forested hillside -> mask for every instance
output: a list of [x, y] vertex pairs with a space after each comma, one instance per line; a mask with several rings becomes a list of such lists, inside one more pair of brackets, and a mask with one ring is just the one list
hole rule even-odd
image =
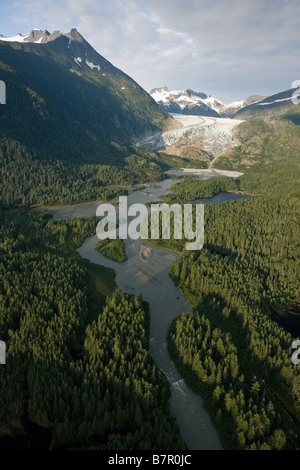
[[7, 364], [0, 369], [0, 448], [54, 448], [149, 449], [183, 449], [184, 445], [179, 435], [177, 426], [170, 414], [168, 399], [170, 393], [168, 383], [151, 358], [148, 344], [149, 322], [147, 307], [139, 297], [124, 295], [117, 291], [110, 297], [105, 297], [115, 286], [113, 272], [81, 260], [74, 250], [80, 245], [85, 237], [95, 231], [96, 219], [54, 222], [51, 217], [32, 217], [25, 215], [11, 215], [1, 212], [0, 224], [0, 338], [7, 343]]
[[3, 138], [0, 142], [0, 208], [5, 209], [24, 207], [28, 208], [33, 205], [43, 205], [81, 202], [93, 200], [108, 199], [120, 194], [121, 189], [110, 189], [105, 187], [111, 185], [131, 185], [135, 183], [159, 180], [163, 178], [163, 172], [172, 168], [180, 168], [183, 164], [187, 167], [195, 165], [190, 161], [179, 157], [156, 153], [147, 149], [136, 147], [126, 147], [115, 144], [111, 147], [109, 155], [109, 164], [89, 164], [61, 161], [53, 158], [41, 159], [32, 154], [30, 149], [11, 139]]
[[[300, 105], [293, 107], [279, 119], [271, 120], [267, 122], [257, 118], [251, 119], [238, 126], [235, 131], [235, 137], [240, 140], [240, 145], [227, 150], [214, 161], [213, 167], [221, 169], [235, 169], [243, 172], [248, 169], [246, 176], [243, 180], [249, 180], [249, 170], [258, 174], [258, 178], [262, 173], [264, 168], [270, 172], [270, 165], [276, 162], [275, 172], [280, 166], [284, 167], [289, 163], [290, 155], [292, 153], [292, 165], [294, 160], [293, 155], [299, 150], [299, 127], [294, 125], [300, 118]], [[284, 177], [288, 174], [286, 168], [280, 169]], [[266, 185], [269, 180], [272, 184], [274, 176], [270, 174], [271, 178], [266, 178]], [[258, 165], [261, 167], [257, 173]]]
[[234, 114], [234, 118], [239, 119], [249, 119], [255, 117], [268, 121], [274, 119], [279, 118], [285, 113], [294, 108], [294, 104], [292, 100], [293, 94], [299, 91], [295, 88], [291, 89], [268, 96], [263, 99], [258, 99], [244, 107], [238, 111]]
[[172, 193], [167, 196], [168, 201], [171, 202], [191, 201], [196, 199], [207, 198], [211, 198], [215, 195], [221, 192], [230, 191], [238, 191], [239, 187], [239, 182], [229, 177], [217, 177], [211, 178], [207, 180], [198, 180], [193, 177], [185, 177], [181, 182], [174, 184], [171, 188]]
[[43, 44], [7, 42], [0, 41], [0, 70], [1, 78], [6, 84], [7, 96], [6, 105], [1, 107], [0, 121], [1, 135], [7, 136], [29, 147], [46, 158], [50, 156], [70, 161], [108, 163], [106, 159], [112, 142], [129, 145], [150, 132], [158, 132], [174, 121], [136, 82], [95, 51], [75, 29], [68, 33], [58, 35], [55, 39]]
[[[87, 201], [93, 199], [107, 199], [127, 191], [110, 185], [128, 185], [161, 179], [166, 169], [194, 166], [196, 162], [130, 145], [138, 135], [161, 131], [171, 120], [138, 85], [110, 64], [75, 34], [75, 38], [63, 36], [48, 44], [12, 44], [0, 42], [2, 79], [8, 84], [7, 105], [1, 106], [0, 123], [0, 338], [7, 344], [7, 364], [0, 368], [0, 448], [54, 448], [143, 449], [164, 450], [185, 448], [169, 406], [170, 389], [165, 377], [155, 364], [149, 350], [149, 314], [147, 306], [140, 297], [123, 294], [116, 289], [114, 272], [83, 260], [76, 251], [85, 238], [95, 233], [96, 219], [55, 221], [49, 216], [33, 216], [28, 209], [33, 206]], [[300, 368], [292, 363], [292, 339], [298, 335], [294, 328], [284, 330], [280, 325], [280, 317], [296, 322], [300, 300], [299, 281], [299, 153], [300, 144], [299, 105], [272, 120], [250, 119], [238, 128], [239, 146], [229, 150], [215, 160], [213, 167], [240, 170], [245, 174], [237, 179], [217, 178], [202, 182], [186, 177], [173, 190], [166, 201], [183, 203], [197, 198], [210, 197], [221, 191], [239, 191], [254, 196], [248, 199], [205, 207], [205, 245], [201, 251], [185, 252], [184, 241], [169, 240], [155, 242], [181, 253], [169, 273], [193, 305], [194, 313], [185, 313], [173, 322], [168, 337], [169, 350], [182, 375], [193, 389], [202, 395], [226, 449], [300, 449]], [[98, 250], [116, 260], [125, 261], [124, 245], [118, 240], [111, 244], [99, 244]]]
[[151, 151], [132, 146], [149, 134], [161, 132], [169, 127], [179, 126], [136, 82], [95, 51], [75, 29], [65, 34], [56, 32], [43, 44], [0, 41], [0, 79], [6, 84], [6, 104], [0, 106], [0, 208], [27, 207], [38, 204], [70, 203], [95, 199], [106, 199], [118, 193], [104, 189], [107, 184], [129, 184], [160, 179], [164, 170], [190, 164], [187, 159], [157, 154]]
[[[264, 135], [261, 143], [257, 145], [253, 165], [248, 169], [244, 167], [244, 149], [250, 147], [251, 139], [239, 149], [230, 151], [235, 159], [232, 168], [244, 169], [245, 173], [236, 183], [238, 189], [257, 196], [250, 199], [215, 205], [205, 205], [205, 246], [200, 252], [184, 252], [171, 268], [171, 275], [176, 283], [180, 286], [195, 308], [195, 314], [184, 314], [173, 323], [169, 338], [169, 349], [181, 372], [191, 386], [203, 396], [225, 447], [235, 449], [300, 449], [300, 368], [292, 363], [292, 337], [298, 337], [295, 328], [293, 336], [274, 321], [274, 311], [278, 316], [295, 314], [299, 300], [299, 164], [300, 130], [297, 126]], [[194, 181], [189, 187], [187, 179], [175, 189], [174, 200], [210, 196], [219, 181], [202, 182]], [[217, 159], [216, 165], [228, 168], [228, 156]], [[173, 241], [174, 246], [178, 245], [182, 249], [184, 243]]]

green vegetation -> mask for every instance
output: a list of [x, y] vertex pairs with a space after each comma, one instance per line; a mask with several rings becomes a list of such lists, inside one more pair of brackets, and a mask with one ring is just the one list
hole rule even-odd
[[109, 185], [132, 185], [139, 182], [156, 181], [164, 178], [163, 172], [170, 169], [190, 164], [187, 160], [183, 162], [180, 157], [170, 156], [165, 157], [150, 150], [139, 147], [125, 148], [117, 145], [111, 155], [112, 164], [108, 165], [98, 164], [85, 164], [49, 159], [45, 160], [32, 155], [28, 149], [17, 142], [4, 137], [0, 141], [0, 208], [29, 207], [33, 205], [65, 204], [95, 200], [106, 200], [125, 193], [123, 189], [105, 188]]
[[[253, 143], [252, 137], [241, 146], [241, 153], [231, 149], [232, 168], [245, 170], [245, 174], [239, 179], [239, 189], [254, 194], [264, 194], [260, 197], [205, 207], [205, 247], [199, 252], [184, 252], [172, 266], [170, 271], [174, 280], [183, 290], [195, 309], [195, 314], [183, 314], [171, 326], [169, 338], [169, 348], [173, 358], [191, 387], [203, 395], [208, 409], [220, 434], [224, 447], [234, 449], [300, 449], [300, 368], [292, 363], [292, 336], [272, 320], [271, 311], [284, 312], [299, 299], [298, 265], [299, 253], [299, 163], [300, 129], [295, 127], [262, 136], [255, 155], [256, 164], [245, 169], [243, 151]], [[221, 156], [215, 164], [223, 167], [229, 162], [227, 153], [225, 157]]]
[[118, 238], [112, 240], [110, 239], [100, 240], [102, 241], [98, 242], [95, 248], [96, 250], [108, 258], [118, 262], [124, 262], [128, 259], [125, 252], [125, 245], [124, 241]]
[[227, 177], [218, 177], [212, 178], [208, 180], [198, 180], [192, 177], [185, 177], [180, 183], [174, 184], [171, 188], [172, 194], [168, 195], [167, 199], [169, 203], [178, 202], [185, 201], [185, 202], [193, 200], [200, 198], [210, 198], [217, 194], [221, 192], [230, 191], [235, 191], [235, 192], [239, 190], [239, 182], [231, 178]]
[[7, 343], [7, 364], [0, 368], [0, 436], [7, 445], [26, 447], [34, 446], [36, 432], [45, 447], [56, 448], [143, 449], [183, 449], [184, 445], [179, 435], [177, 426], [170, 414], [168, 399], [170, 394], [168, 383], [151, 358], [148, 342], [149, 336], [149, 316], [147, 307], [139, 297], [122, 294], [116, 289], [112, 297], [106, 298], [100, 293], [105, 272], [110, 276], [108, 283], [113, 283], [113, 272], [82, 260], [73, 250], [82, 244], [83, 239], [95, 231], [95, 219], [60, 221], [56, 223], [48, 216], [39, 217], [1, 212], [0, 224], [0, 338]]
[[[151, 150], [130, 146], [146, 133], [162, 131], [173, 120], [147, 93], [125, 74], [114, 67], [76, 33], [71, 44], [65, 35], [44, 45], [0, 42], [0, 64], [1, 80], [5, 81], [7, 89], [7, 104], [0, 107], [0, 208], [28, 207], [35, 205], [63, 204], [99, 199], [107, 199], [121, 194], [120, 190], [109, 190], [104, 187], [111, 184], [125, 185], [162, 179], [164, 171], [172, 168], [192, 165], [188, 159], [156, 153]], [[73, 60], [79, 55], [101, 66], [105, 73], [93, 70], [83, 61], [80, 68]]]
[[[242, 327], [242, 319], [239, 314], [215, 296], [209, 300], [205, 299], [199, 306], [196, 313], [182, 315], [170, 328], [169, 349], [183, 376], [192, 389], [201, 394], [219, 432], [224, 448], [239, 450], [243, 449], [264, 450], [299, 449], [299, 422], [294, 422], [294, 417], [288, 408], [287, 398], [282, 395], [283, 391], [278, 385], [276, 377], [276, 367], [271, 367], [271, 362], [285, 362], [282, 372], [290, 376], [290, 387], [289, 396], [294, 395], [294, 400], [299, 400], [299, 378], [293, 377], [290, 358], [283, 354], [271, 359], [267, 365], [263, 365], [262, 350], [259, 358], [256, 351], [245, 347], [251, 342], [247, 335], [249, 330]], [[277, 343], [269, 337], [275, 333], [280, 339], [280, 343], [286, 350], [290, 347], [289, 338], [273, 326], [265, 331], [270, 341], [269, 352], [273, 353]], [[251, 340], [255, 339], [253, 330]], [[259, 343], [255, 337], [257, 348]]]
[[[7, 83], [8, 95], [7, 105], [0, 108], [0, 338], [7, 343], [7, 364], [0, 368], [0, 441], [25, 448], [34, 447], [34, 432], [44, 436], [46, 448], [150, 449], [157, 450], [185, 449], [176, 424], [170, 414], [169, 402], [170, 390], [166, 378], [153, 362], [149, 348], [149, 314], [147, 306], [140, 297], [126, 295], [117, 290], [113, 271], [82, 259], [76, 251], [86, 237], [95, 233], [96, 219], [55, 221], [49, 216], [32, 216], [15, 209], [25, 209], [33, 205], [81, 202], [93, 199], [105, 199], [121, 194], [122, 190], [105, 187], [109, 185], [127, 185], [161, 179], [165, 170], [195, 165], [192, 161], [129, 145], [143, 133], [163, 129], [168, 121], [167, 115], [137, 85], [82, 42], [72, 41], [72, 50], [68, 51], [68, 39], [63, 37], [42, 47], [32, 44], [1, 44], [1, 78]], [[160, 240], [151, 243], [182, 253], [169, 272], [194, 307], [194, 313], [183, 314], [173, 322], [169, 333], [168, 344], [171, 355], [190, 386], [203, 397], [225, 447], [235, 449], [300, 449], [300, 368], [291, 362], [292, 336], [272, 320], [274, 312], [286, 312], [299, 302], [298, 262], [299, 256], [299, 153], [300, 143], [299, 106], [287, 109], [283, 105], [276, 115], [276, 121], [249, 120], [237, 129], [240, 146], [227, 151], [216, 160], [213, 167], [240, 170], [245, 173], [237, 182], [224, 177], [201, 182], [188, 177], [175, 187], [170, 201], [184, 202], [201, 197], [211, 197], [221, 191], [242, 191], [262, 197], [205, 207], [205, 246], [200, 252], [184, 252], [184, 241]], [[103, 76], [87, 66], [75, 67], [72, 53], [84, 57], [85, 51], [92, 62], [108, 68]], [[119, 261], [124, 257], [124, 245], [117, 240], [103, 244], [100, 249]]]
[[[247, 171], [246, 177], [241, 178], [241, 182], [245, 181], [249, 181], [249, 174], [253, 175], [257, 173], [259, 178], [265, 178], [265, 184], [273, 183], [275, 177], [270, 174], [270, 165], [276, 164], [275, 171], [278, 170], [278, 177], [281, 171], [284, 177], [289, 177], [289, 171], [286, 167], [291, 159], [294, 166], [296, 163], [294, 155], [297, 150], [297, 145], [299, 145], [299, 127], [293, 126], [276, 131], [270, 123], [267, 124], [260, 120], [256, 119], [252, 119], [240, 125], [242, 129], [238, 131], [241, 144], [238, 146], [228, 150], [214, 161], [213, 168], [232, 170], [237, 170], [243, 172]], [[261, 180], [257, 186], [263, 187]], [[262, 130], [258, 131], [259, 127]]]
[[270, 96], [264, 100], [265, 105], [261, 105], [252, 103], [252, 105], [244, 107], [234, 115], [234, 118], [239, 119], [245, 120], [256, 119], [260, 119], [268, 122], [272, 121], [273, 123], [277, 121], [277, 123], [281, 120], [285, 113], [287, 113], [295, 107], [295, 106], [290, 99], [286, 100], [286, 99], [291, 97], [291, 90], [286, 90], [286, 91], [278, 93], [274, 95]]
[[291, 107], [281, 118], [291, 122], [296, 125], [300, 125], [300, 104], [299, 104]]
[[[139, 86], [129, 77], [100, 56], [89, 44], [74, 38], [68, 48], [69, 38], [62, 37], [43, 45], [0, 42], [0, 63], [1, 79], [5, 81], [7, 88], [7, 105], [0, 108], [1, 136], [5, 135], [47, 158], [52, 158], [85, 163], [110, 163], [110, 154], [113, 149], [112, 141], [127, 145], [146, 132], [157, 132], [163, 129], [171, 120], [168, 114]], [[79, 55], [105, 69], [104, 75], [96, 70], [91, 70], [85, 62], [78, 66], [73, 59]]]
[[167, 250], [181, 254], [182, 252], [182, 244], [176, 240], [172, 240], [154, 239], [147, 239], [147, 242], [156, 247], [159, 248]]
[[136, 191], [141, 191], [145, 189], [146, 187], [147, 189], [147, 186], [143, 184], [141, 185], [139, 185], [131, 190]]

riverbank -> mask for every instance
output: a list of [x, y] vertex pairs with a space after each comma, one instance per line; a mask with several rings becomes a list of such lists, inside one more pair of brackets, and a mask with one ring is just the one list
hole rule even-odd
[[[150, 244], [143, 240], [125, 240], [125, 250], [128, 260], [122, 264], [105, 257], [95, 250], [99, 238], [95, 235], [85, 239], [78, 252], [83, 259], [90, 261], [92, 265], [112, 269], [115, 273], [115, 282], [123, 293], [140, 294], [149, 305], [150, 313], [150, 348], [153, 359], [168, 380], [171, 390], [170, 406], [172, 414], [176, 419], [179, 425], [181, 434], [189, 449], [201, 450], [212, 449], [222, 449], [220, 441], [209, 414], [204, 407], [203, 401], [200, 395], [189, 388], [179, 372], [169, 354], [167, 346], [167, 337], [172, 321], [184, 312], [192, 312], [192, 307], [180, 289], [176, 287], [169, 275], [170, 268], [179, 256], [173, 252], [174, 246], [168, 250]], [[177, 180], [170, 179], [156, 183], [155, 187], [146, 187], [141, 190], [128, 190], [128, 204], [141, 203], [161, 202], [161, 198]], [[82, 211], [78, 210], [71, 217], [85, 217], [92, 211], [95, 216], [95, 206], [92, 202], [91, 207], [83, 206]]]

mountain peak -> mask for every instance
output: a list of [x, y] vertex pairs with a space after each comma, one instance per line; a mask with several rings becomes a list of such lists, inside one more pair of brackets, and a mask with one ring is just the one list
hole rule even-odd
[[76, 28], [72, 28], [68, 33], [62, 34], [65, 36], [69, 38], [79, 42], [83, 42], [85, 41], [84, 37], [80, 34]]
[[166, 87], [161, 87], [159, 88], [155, 88], [150, 91], [150, 95], [151, 94], [158, 92], [169, 92], [168, 88]]
[[[160, 132], [175, 123], [149, 96], [134, 80], [113, 65], [96, 51], [81, 35], [74, 27], [67, 34], [56, 30], [51, 34], [46, 30], [33, 29], [30, 33], [9, 38], [0, 37], [1, 61], [16, 72], [20, 80], [25, 84], [20, 89], [19, 101], [21, 109], [23, 101], [30, 107], [32, 120], [28, 139], [31, 145], [36, 138], [33, 129], [38, 130], [37, 122], [41, 122], [46, 136], [44, 147], [39, 148], [41, 152], [47, 148], [51, 138], [51, 131], [55, 134], [57, 140], [61, 142], [61, 147], [57, 154], [62, 153], [65, 140], [61, 133], [68, 135], [67, 141], [74, 139], [74, 146], [70, 148], [70, 152], [78, 157], [85, 152], [85, 147], [75, 145], [77, 141], [88, 142], [90, 158], [96, 160], [97, 148], [109, 146], [112, 141], [124, 145], [135, 143], [146, 135]], [[14, 113], [14, 108], [6, 106], [9, 112]], [[29, 127], [24, 113], [24, 126]], [[15, 47], [16, 42], [22, 43], [20, 47]], [[7, 121], [12, 122], [11, 114]], [[7, 82], [13, 78], [7, 76]], [[27, 89], [34, 90], [30, 94]], [[88, 132], [89, 138], [85, 137]]]
[[49, 31], [47, 30], [34, 29], [28, 34], [30, 35], [24, 35], [24, 41], [29, 42], [43, 43], [48, 41], [50, 36], [51, 36]]
[[45, 43], [51, 41], [53, 41], [62, 36], [64, 36], [75, 41], [83, 43], [85, 41], [82, 35], [78, 32], [76, 28], [72, 28], [69, 32], [63, 34], [60, 30], [55, 30], [52, 34], [48, 30], [34, 29], [29, 33], [23, 35], [19, 33], [15, 36], [11, 37], [6, 37], [0, 34], [0, 40], [9, 42], [32, 43]]
[[206, 99], [208, 97], [207, 94], [206, 94], [202, 92], [197, 92], [189, 88], [186, 91], [186, 92], [190, 97], [194, 96], [198, 96], [199, 98]]
[[157, 103], [169, 113], [178, 114], [198, 115], [216, 117], [231, 117], [243, 108], [256, 100], [263, 98], [258, 95], [254, 95], [242, 101], [236, 101], [227, 105], [220, 100], [212, 96], [202, 92], [193, 91], [190, 87], [184, 91], [176, 90], [170, 90], [166, 87], [162, 87], [153, 89], [150, 94]]

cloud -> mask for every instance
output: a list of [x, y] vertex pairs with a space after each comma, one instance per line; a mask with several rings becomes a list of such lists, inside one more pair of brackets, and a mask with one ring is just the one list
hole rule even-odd
[[25, 0], [14, 3], [13, 21], [25, 32], [33, 27], [40, 28], [68, 30], [74, 26], [79, 30], [98, 52], [127, 73], [148, 90], [157, 86], [165, 86], [184, 89], [188, 87], [214, 94], [225, 100], [240, 99], [252, 93], [269, 93], [289, 88], [291, 81], [300, 78], [298, 45], [300, 37], [300, 4], [298, 0], [196, 0], [75, 0]]

